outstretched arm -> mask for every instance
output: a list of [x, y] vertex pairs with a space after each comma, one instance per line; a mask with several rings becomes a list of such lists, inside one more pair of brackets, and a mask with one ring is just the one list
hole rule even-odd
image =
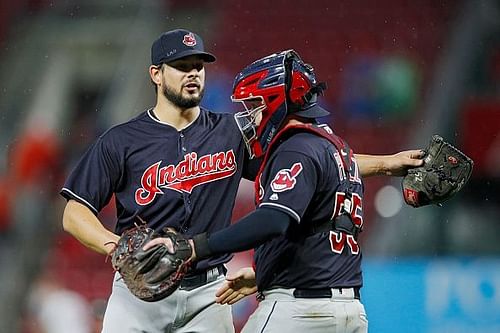
[[[214, 255], [219, 254], [239, 252], [251, 249], [271, 239], [284, 234], [291, 223], [296, 223], [294, 219], [286, 213], [277, 209], [260, 207], [237, 222], [228, 227], [210, 234], [204, 233], [196, 235], [189, 241], [193, 248], [192, 260], [196, 260], [207, 258]], [[174, 249], [171, 240], [167, 238], [159, 237], [150, 241], [144, 246], [144, 250], [147, 250], [158, 244], [165, 244], [170, 252], [174, 254]]]
[[406, 151], [402, 151], [392, 155], [377, 155], [355, 154], [355, 157], [358, 163], [361, 176], [366, 177], [382, 175], [391, 176], [403, 176], [407, 174], [408, 169], [422, 166], [424, 153], [422, 150], [408, 150]]
[[[260, 207], [237, 222], [228, 227], [208, 235], [207, 233], [199, 234], [188, 240], [191, 246], [192, 252], [190, 260], [198, 260], [222, 253], [230, 253], [244, 251], [255, 247], [275, 237], [285, 234], [290, 224], [296, 222], [290, 215], [277, 209]], [[252, 294], [257, 291], [256, 283], [253, 268], [245, 268], [239, 270], [236, 274], [228, 276], [224, 284], [216, 293], [216, 302], [223, 304], [233, 304], [244, 297]], [[147, 250], [159, 244], [165, 245], [170, 253], [176, 253], [171, 238], [159, 237], [148, 242], [143, 249]]]

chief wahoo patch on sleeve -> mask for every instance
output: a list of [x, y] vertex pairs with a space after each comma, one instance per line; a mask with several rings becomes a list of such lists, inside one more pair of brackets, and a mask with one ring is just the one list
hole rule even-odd
[[282, 192], [293, 189], [296, 183], [296, 177], [300, 174], [303, 169], [302, 164], [299, 162], [295, 163], [290, 169], [283, 169], [279, 170], [274, 178], [271, 183], [271, 188], [273, 192]]

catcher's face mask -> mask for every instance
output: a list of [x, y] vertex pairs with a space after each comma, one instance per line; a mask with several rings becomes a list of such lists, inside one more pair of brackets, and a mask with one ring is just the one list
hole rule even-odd
[[262, 112], [266, 109], [266, 105], [263, 99], [260, 96], [256, 98], [250, 96], [246, 99], [236, 100], [232, 100], [235, 102], [240, 102], [243, 104], [245, 111], [237, 112], [234, 117], [241, 132], [248, 151], [250, 152], [252, 158], [256, 155], [251, 153], [254, 151], [254, 146], [258, 144], [257, 139], [257, 128], [260, 124], [262, 120]]
[[324, 84], [317, 84], [312, 67], [304, 63], [295, 51], [288, 50], [280, 53], [273, 54], [253, 62], [237, 75], [235, 79], [231, 98], [233, 102], [239, 102], [243, 104], [245, 110], [235, 114], [235, 119], [242, 134], [251, 158], [262, 156], [288, 114], [296, 114], [303, 117], [314, 118], [330, 114], [316, 104], [316, 97], [324, 88]]

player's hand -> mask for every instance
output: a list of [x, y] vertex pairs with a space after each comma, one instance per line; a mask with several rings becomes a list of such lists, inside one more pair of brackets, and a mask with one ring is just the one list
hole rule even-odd
[[[171, 239], [169, 238], [158, 237], [150, 241], [144, 245], [143, 250], [146, 251], [151, 248], [152, 248], [157, 245], [165, 245], [169, 253], [174, 254], [175, 252], [174, 246]], [[193, 240], [192, 239], [188, 239], [189, 245], [190, 245], [192, 250], [192, 254], [189, 260], [193, 261], [197, 259]]]
[[[144, 245], [143, 250], [147, 250], [157, 245], [165, 245], [169, 253], [174, 254], [175, 252], [174, 245], [171, 239], [172, 238], [164, 237], [156, 237]], [[167, 227], [163, 230], [166, 232], [168, 231], [177, 233], [175, 229], [168, 227]], [[190, 241], [190, 245], [192, 245], [191, 243]]]
[[423, 163], [423, 157], [425, 152], [421, 150], [408, 150], [406, 151], [402, 151], [393, 155], [388, 155], [384, 162], [384, 170], [386, 175], [391, 176], [405, 176], [409, 169], [421, 166]]
[[175, 253], [174, 247], [172, 241], [168, 238], [159, 237], [150, 241], [144, 245], [143, 250], [146, 251], [151, 248], [152, 248], [157, 245], [162, 245], [166, 246], [166, 247], [171, 254]]
[[237, 302], [247, 296], [255, 293], [257, 289], [255, 277], [255, 273], [252, 267], [245, 267], [238, 270], [235, 274], [231, 274], [226, 276], [226, 280], [223, 285], [216, 293], [216, 302], [220, 304], [233, 304]]

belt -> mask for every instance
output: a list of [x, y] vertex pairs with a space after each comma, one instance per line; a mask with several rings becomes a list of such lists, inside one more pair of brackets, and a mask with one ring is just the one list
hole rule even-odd
[[298, 298], [317, 299], [347, 300], [351, 300], [356, 299], [360, 301], [360, 287], [340, 288], [341, 287], [333, 288], [315, 288], [317, 289], [287, 288], [275, 287], [267, 290], [259, 291], [257, 295], [257, 301], [263, 301], [264, 299], [273, 300], [290, 300]]
[[334, 288], [312, 289], [302, 289], [298, 288], [293, 291], [293, 296], [296, 298], [331, 298], [335, 295], [352, 294], [354, 298], [360, 300], [360, 287], [355, 287], [353, 288]]
[[180, 284], [180, 289], [187, 290], [192, 290], [208, 283], [215, 281], [220, 275], [224, 275], [227, 271], [223, 264], [210, 268], [200, 273], [185, 276], [182, 280]]

